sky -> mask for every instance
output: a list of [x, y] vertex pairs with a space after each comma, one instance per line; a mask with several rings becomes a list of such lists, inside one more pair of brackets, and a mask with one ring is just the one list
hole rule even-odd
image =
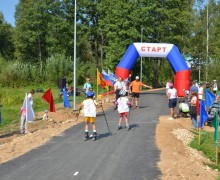
[[15, 26], [15, 17], [14, 19], [15, 7], [17, 3], [18, 5], [19, 0], [0, 0], [0, 10], [3, 14], [4, 16], [4, 20], [13, 26]]

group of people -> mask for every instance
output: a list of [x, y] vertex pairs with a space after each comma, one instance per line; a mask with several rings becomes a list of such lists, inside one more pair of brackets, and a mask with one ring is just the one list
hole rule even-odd
[[[139, 110], [138, 101], [140, 92], [140, 88], [143, 86], [151, 89], [152, 87], [145, 84], [139, 81], [139, 77], [137, 76], [136, 76], [134, 81], [131, 81], [131, 74], [130, 74], [128, 79], [124, 80], [123, 79], [122, 77], [118, 77], [118, 79], [115, 83], [114, 85], [115, 97], [115, 103], [114, 103], [117, 108], [119, 115], [118, 126], [118, 130], [122, 129], [122, 121], [124, 118], [127, 130], [130, 130], [131, 126], [129, 124], [128, 116], [130, 108], [133, 106], [135, 100], [135, 108]], [[86, 92], [86, 100], [85, 100], [81, 103], [80, 108], [83, 108], [84, 112], [85, 122], [85, 136], [84, 140], [86, 141], [90, 138], [88, 128], [89, 123], [91, 123], [93, 132], [91, 136], [94, 141], [97, 139], [97, 135], [95, 123], [96, 119], [95, 120], [96, 114], [96, 107], [98, 106], [102, 106], [102, 104], [98, 104], [94, 99], [94, 92], [89, 89]], [[130, 102], [128, 97], [131, 93], [132, 97], [132, 101]]]
[[[208, 84], [204, 82], [199, 82], [198, 84], [196, 80], [193, 80], [189, 90], [182, 90], [185, 92], [185, 96], [184, 99], [181, 99], [179, 108], [179, 112], [187, 113], [189, 112], [192, 122], [192, 128], [197, 128], [198, 126], [198, 122], [197, 117], [199, 109], [198, 106], [200, 101], [204, 99], [204, 92], [205, 88], [211, 88], [212, 86], [212, 91], [216, 96], [216, 100], [218, 100], [219, 95], [217, 94], [218, 90], [218, 88], [216, 80], [213, 80], [213, 84], [211, 87], [206, 85]], [[166, 85], [166, 89], [168, 100], [168, 106], [170, 109], [170, 117], [167, 119], [172, 120], [174, 119], [175, 106], [176, 108], [177, 102], [177, 91], [174, 87], [172, 82], [170, 81], [168, 81]]]

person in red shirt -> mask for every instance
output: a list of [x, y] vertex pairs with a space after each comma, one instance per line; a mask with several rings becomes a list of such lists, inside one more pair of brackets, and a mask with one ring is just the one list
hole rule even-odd
[[132, 95], [132, 104], [134, 104], [134, 98], [135, 100], [136, 109], [139, 109], [138, 102], [140, 91], [140, 87], [142, 86], [152, 89], [152, 87], [142, 83], [142, 82], [139, 81], [139, 77], [137, 75], [135, 79], [135, 80], [131, 82], [130, 86], [129, 87], [129, 91]]

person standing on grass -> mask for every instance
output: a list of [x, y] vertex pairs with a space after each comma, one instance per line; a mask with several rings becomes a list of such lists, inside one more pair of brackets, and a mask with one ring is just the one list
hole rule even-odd
[[83, 89], [86, 95], [86, 93], [90, 90], [88, 89], [92, 88], [92, 86], [90, 82], [90, 78], [86, 78], [86, 82], [83, 87]]
[[192, 97], [190, 103], [190, 114], [192, 122], [192, 128], [197, 128], [197, 114], [196, 105], [198, 100], [197, 95], [198, 94], [194, 91], [193, 93], [192, 91]]
[[167, 119], [172, 120], [174, 120], [174, 114], [176, 113], [174, 113], [177, 102], [177, 90], [174, 88], [173, 83], [170, 83], [169, 85], [170, 89], [168, 89], [168, 94], [167, 92], [168, 100], [168, 106], [170, 110], [170, 115], [171, 117]]
[[132, 103], [134, 106], [134, 102], [135, 100], [136, 109], [139, 109], [139, 103], [138, 105], [140, 91], [140, 87], [144, 86], [145, 87], [152, 89], [152, 87], [142, 83], [142, 82], [139, 81], [139, 76], [136, 76], [135, 80], [131, 82], [131, 83], [129, 87], [129, 91], [132, 95]]
[[31, 105], [33, 106], [33, 95], [35, 94], [35, 90], [33, 89], [29, 92], [28, 97], [29, 100]]
[[127, 130], [130, 130], [130, 126], [128, 120], [128, 116], [129, 108], [131, 105], [131, 104], [126, 96], [126, 92], [125, 90], [121, 90], [119, 93], [119, 97], [120, 96], [116, 102], [116, 104], [118, 107], [119, 117], [118, 126], [118, 130], [122, 129], [121, 122], [122, 124], [122, 120], [124, 117], [125, 121]]
[[198, 99], [201, 101], [204, 97], [204, 86], [202, 82], [199, 82], [198, 96]]
[[212, 89], [214, 94], [216, 95], [216, 94], [218, 90], [218, 86], [216, 80], [213, 80], [213, 82]]
[[20, 133], [23, 134], [27, 133], [27, 125], [26, 112], [26, 108], [25, 108], [22, 106], [20, 110], [21, 114], [20, 130]]
[[89, 91], [86, 93], [86, 97], [87, 99], [83, 101], [80, 105], [80, 109], [83, 108], [84, 115], [85, 119], [85, 136], [84, 140], [87, 141], [89, 138], [89, 132], [88, 127], [90, 123], [92, 124], [93, 134], [92, 140], [95, 141], [97, 139], [96, 124], [95, 126], [96, 118], [96, 106], [98, 105], [94, 99], [93, 101], [94, 93], [93, 91]]

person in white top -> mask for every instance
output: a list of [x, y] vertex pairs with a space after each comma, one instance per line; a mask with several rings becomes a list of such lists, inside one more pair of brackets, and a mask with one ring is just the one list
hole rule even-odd
[[169, 85], [169, 84], [173, 82], [170, 80], [166, 83], [166, 95], [168, 95], [168, 89], [170, 88]]
[[202, 83], [200, 81], [199, 86], [198, 95], [198, 99], [201, 100], [203, 99], [204, 91], [204, 87]]
[[94, 94], [94, 92], [89, 90], [86, 94], [86, 97], [87, 99], [83, 101], [80, 105], [80, 110], [83, 106], [83, 110], [85, 119], [85, 136], [84, 140], [86, 141], [89, 139], [89, 135], [88, 126], [90, 122], [92, 125], [93, 132], [92, 139], [94, 142], [97, 138], [96, 125], [95, 126], [96, 118], [96, 107], [98, 104], [93, 100]]
[[29, 100], [31, 105], [33, 106], [33, 96], [35, 92], [35, 90], [33, 89], [29, 92], [28, 97]]
[[212, 85], [213, 90], [212, 88], [214, 94], [216, 95], [216, 93], [218, 90], [218, 88], [216, 80], [213, 80], [213, 87]]
[[167, 92], [168, 98], [168, 106], [170, 109], [170, 114], [171, 118], [170, 116], [169, 120], [173, 120], [174, 118], [174, 112], [177, 102], [177, 90], [173, 87], [173, 83], [170, 83], [169, 85], [170, 89], [168, 89], [168, 94]]
[[128, 120], [129, 105], [130, 107], [131, 105], [131, 104], [126, 96], [126, 91], [122, 90], [119, 92], [119, 96], [121, 96], [117, 99], [116, 104], [118, 106], [119, 118], [118, 125], [118, 129], [119, 131], [122, 127], [121, 125], [123, 117], [125, 119], [125, 123], [126, 123], [127, 130], [130, 130], [130, 126]]
[[122, 89], [123, 91], [125, 87], [123, 80], [122, 76], [121, 78], [120, 76], [117, 81], [114, 85], [114, 89], [116, 97], [115, 96], [116, 102], [119, 97], [119, 93]]

